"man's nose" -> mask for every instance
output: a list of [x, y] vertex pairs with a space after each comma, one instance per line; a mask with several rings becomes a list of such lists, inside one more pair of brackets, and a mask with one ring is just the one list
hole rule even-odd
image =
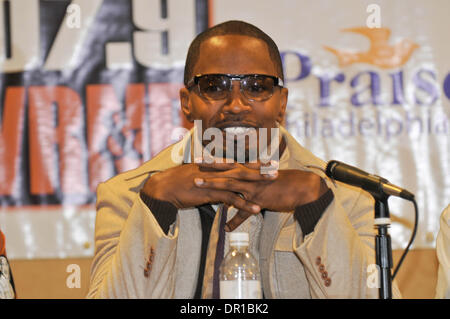
[[251, 111], [251, 107], [248, 102], [248, 101], [243, 95], [240, 88], [240, 83], [237, 81], [233, 81], [231, 90], [229, 96], [229, 97], [224, 107], [224, 112], [228, 112], [232, 113], [237, 114], [244, 112], [248, 112]]

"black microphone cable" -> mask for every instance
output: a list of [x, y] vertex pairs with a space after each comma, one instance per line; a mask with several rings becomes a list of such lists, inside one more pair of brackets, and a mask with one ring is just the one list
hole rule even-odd
[[410, 201], [413, 203], [415, 212], [415, 219], [414, 224], [413, 231], [411, 235], [410, 240], [405, 249], [396, 267], [392, 276], [392, 279], [394, 279], [401, 265], [409, 250], [409, 249], [413, 242], [415, 238], [417, 230], [418, 224], [418, 207], [414, 197]]

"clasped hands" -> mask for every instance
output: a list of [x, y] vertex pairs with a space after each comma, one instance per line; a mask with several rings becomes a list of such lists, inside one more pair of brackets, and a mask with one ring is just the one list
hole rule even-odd
[[226, 224], [225, 231], [232, 231], [253, 214], [257, 214], [263, 209], [284, 212], [292, 211], [298, 206], [315, 201], [328, 190], [325, 182], [317, 175], [313, 173], [296, 169], [280, 170], [271, 170], [272, 174], [268, 174], [262, 167], [262, 163], [234, 163], [193, 163], [177, 166], [155, 174], [146, 181], [142, 191], [149, 196], [159, 200], [170, 202], [179, 209], [193, 207], [208, 204], [224, 203], [238, 209], [237, 214]]

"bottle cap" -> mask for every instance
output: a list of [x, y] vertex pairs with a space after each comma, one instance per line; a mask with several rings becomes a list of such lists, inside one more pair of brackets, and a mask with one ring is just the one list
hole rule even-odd
[[245, 232], [233, 232], [231, 233], [230, 234], [230, 243], [231, 245], [235, 244], [248, 245], [249, 241], [249, 234]]

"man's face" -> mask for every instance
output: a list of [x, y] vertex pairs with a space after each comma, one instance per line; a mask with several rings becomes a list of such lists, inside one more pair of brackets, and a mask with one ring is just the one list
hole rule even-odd
[[[232, 81], [232, 89], [226, 98], [218, 100], [207, 99], [200, 94], [196, 86], [190, 89], [182, 88], [180, 92], [181, 104], [183, 112], [189, 121], [201, 120], [203, 132], [209, 128], [218, 128], [224, 133], [224, 156], [226, 153], [226, 127], [249, 127], [257, 129], [266, 127], [268, 140], [270, 144], [270, 128], [275, 128], [284, 118], [288, 92], [286, 88], [275, 87], [273, 94], [269, 99], [262, 101], [251, 101], [242, 94], [239, 81]], [[202, 74], [261, 74], [279, 77], [268, 51], [267, 45], [261, 40], [251, 37], [236, 35], [215, 36], [202, 43], [200, 49], [200, 55], [193, 69], [193, 75]], [[248, 141], [245, 146], [247, 156], [249, 147]], [[203, 141], [204, 146], [211, 141]]]

